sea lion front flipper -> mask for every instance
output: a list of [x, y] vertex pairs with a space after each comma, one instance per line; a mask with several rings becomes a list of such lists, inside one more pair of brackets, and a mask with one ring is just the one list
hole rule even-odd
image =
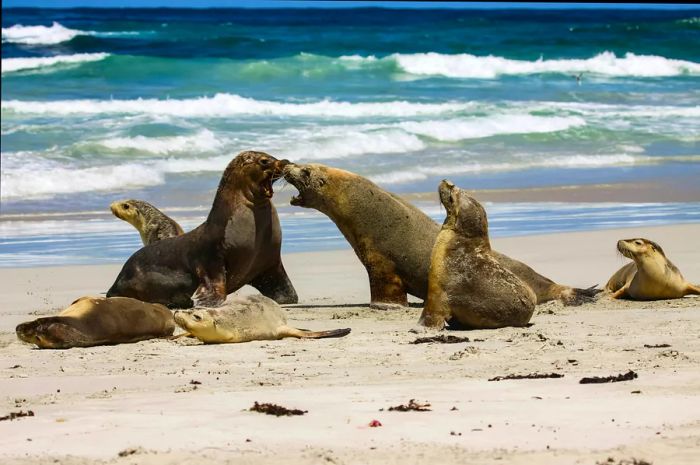
[[337, 338], [346, 336], [351, 332], [351, 328], [346, 328], [322, 331], [313, 331], [295, 328], [293, 327], [285, 326], [280, 329], [279, 334], [283, 337], [312, 338], [310, 339], [331, 338]]
[[612, 299], [621, 299], [627, 296], [627, 292], [630, 286], [626, 285], [611, 294]]
[[370, 307], [374, 308], [385, 309], [398, 305], [399, 306], [408, 306], [407, 293], [403, 281], [396, 272], [394, 262], [387, 259], [382, 255], [367, 248], [368, 252], [364, 254], [364, 263], [368, 274], [370, 289]]
[[191, 297], [194, 307], [215, 307], [223, 304], [227, 297], [226, 286], [225, 270], [223, 266], [217, 268], [216, 272], [209, 272], [201, 265], [196, 269], [200, 284]]
[[298, 296], [287, 274], [281, 261], [275, 267], [259, 275], [252, 280], [250, 284], [258, 290], [263, 295], [274, 300], [279, 304], [296, 304], [298, 301]]

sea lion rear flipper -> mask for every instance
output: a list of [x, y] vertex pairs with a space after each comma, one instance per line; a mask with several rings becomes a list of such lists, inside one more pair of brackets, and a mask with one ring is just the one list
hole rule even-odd
[[191, 298], [195, 307], [215, 307], [223, 304], [227, 297], [226, 286], [225, 270], [223, 266], [215, 273], [210, 274], [201, 266], [197, 266], [197, 273], [200, 283]]
[[303, 330], [287, 326], [283, 327], [279, 332], [285, 337], [312, 338], [336, 338], [345, 336], [351, 332], [351, 328], [346, 328], [323, 331], [313, 331]]
[[686, 291], [686, 295], [700, 295], [700, 286], [698, 286], [688, 283], [687, 289]]
[[274, 267], [270, 270], [259, 275], [249, 283], [258, 290], [263, 295], [274, 300], [279, 304], [294, 304], [298, 302], [298, 296], [280, 260], [278, 265]]
[[571, 293], [569, 297], [564, 300], [565, 305], [570, 306], [576, 306], [581, 305], [585, 303], [594, 301], [596, 296], [604, 290], [598, 288], [597, 284], [585, 289], [579, 288], [571, 288]]

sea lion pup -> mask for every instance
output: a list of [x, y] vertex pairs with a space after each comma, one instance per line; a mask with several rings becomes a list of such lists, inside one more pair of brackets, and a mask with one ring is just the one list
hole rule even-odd
[[606, 285], [605, 290], [611, 293], [612, 297], [616, 299], [647, 300], [674, 299], [693, 294], [700, 294], [700, 287], [694, 285], [685, 280], [678, 268], [667, 258], [661, 246], [651, 240], [640, 238], [619, 240], [616, 247], [622, 255], [635, 261], [627, 264], [614, 273]]
[[307, 338], [320, 338], [341, 337], [351, 333], [349, 328], [315, 332], [288, 326], [286, 317], [281, 307], [271, 299], [260, 295], [234, 298], [221, 307], [217, 308], [200, 308], [189, 311], [176, 311], [174, 315], [175, 321], [180, 327], [205, 343], [237, 343], [258, 340], [278, 340], [286, 337]]
[[440, 200], [446, 209], [447, 215], [432, 251], [428, 285], [428, 293], [419, 323], [425, 326], [441, 329], [452, 320], [456, 320], [456, 326], [472, 329], [489, 329], [510, 326], [525, 326], [533, 314], [537, 299], [533, 290], [493, 256], [489, 240], [487, 215], [481, 204], [449, 181], [443, 180], [439, 187]]
[[[382, 189], [367, 179], [350, 172], [317, 164], [289, 165], [285, 169], [285, 179], [297, 188], [300, 194], [291, 199], [291, 205], [317, 209], [331, 218], [348, 241], [368, 272], [372, 307], [380, 307], [407, 304], [407, 293], [423, 299], [427, 296], [429, 270], [433, 246], [441, 227], [418, 208], [397, 196]], [[539, 274], [523, 263], [492, 250], [493, 256], [534, 290], [539, 304], [556, 298], [568, 305], [579, 304], [592, 299], [599, 290], [595, 289], [578, 289], [558, 284]]]
[[126, 200], [115, 201], [110, 204], [110, 209], [116, 217], [129, 223], [137, 229], [145, 246], [155, 242], [166, 238], [173, 237], [184, 234], [183, 230], [178, 223], [147, 202], [139, 200], [130, 199]]
[[86, 296], [78, 299], [56, 316], [39, 318], [33, 321], [22, 323], [16, 327], [16, 333], [19, 339], [25, 342], [37, 345], [40, 349], [65, 349], [75, 347], [86, 347], [135, 342], [148, 339], [169, 337], [174, 333], [175, 323], [171, 311], [159, 304], [152, 304], [125, 297], [92, 297]]
[[277, 213], [270, 200], [273, 194], [272, 183], [281, 176], [282, 169], [289, 161], [277, 159], [263, 152], [245, 151], [234, 158], [224, 171], [209, 214], [205, 222], [193, 230], [179, 236], [165, 239], [145, 246], [136, 252], [128, 259], [106, 296], [125, 296], [178, 308], [188, 308], [194, 306], [217, 306], [224, 302], [227, 295], [249, 283], [263, 294], [281, 303], [295, 303], [299, 300], [281, 262], [281, 230]]

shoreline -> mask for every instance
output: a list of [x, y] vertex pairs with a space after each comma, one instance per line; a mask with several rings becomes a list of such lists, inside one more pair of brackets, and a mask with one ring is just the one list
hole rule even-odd
[[[316, 330], [350, 327], [353, 331], [345, 338], [308, 341], [293, 339], [226, 345], [202, 345], [190, 340], [150, 340], [132, 344], [63, 350], [34, 350], [15, 339], [14, 324], [55, 312], [81, 295], [97, 293], [112, 283], [120, 265], [0, 269], [3, 304], [0, 314], [0, 354], [6, 362], [0, 366], [0, 414], [32, 410], [36, 416], [0, 423], [0, 461], [11, 465], [60, 463], [71, 465], [94, 463], [164, 465], [177, 462], [311, 465], [321, 462], [352, 464], [379, 463], [393, 465], [425, 463], [425, 459], [450, 465], [473, 461], [483, 464], [576, 464], [636, 458], [656, 463], [693, 464], [699, 459], [700, 425], [696, 407], [700, 401], [700, 297], [654, 302], [613, 301], [606, 296], [580, 307], [564, 307], [555, 301], [538, 306], [530, 327], [449, 332], [470, 340], [456, 344], [410, 344], [417, 338], [434, 332], [413, 333], [421, 308], [417, 298], [409, 308], [387, 311], [368, 309], [369, 288], [364, 268], [351, 250], [284, 255], [284, 264], [300, 296], [300, 304], [284, 306], [291, 325]], [[581, 287], [603, 282], [626, 261], [615, 252], [615, 241], [632, 233], [627, 229], [493, 239], [493, 248], [525, 262], [555, 281]], [[689, 281], [700, 281], [700, 252], [694, 239], [700, 235], [700, 224], [635, 228], [634, 235], [656, 239]], [[247, 411], [256, 400], [309, 411], [305, 416], [278, 418]], [[581, 377], [615, 375], [632, 369], [639, 375], [634, 381], [594, 385], [578, 384]], [[535, 373], [562, 373], [561, 379], [488, 381], [497, 375]], [[388, 412], [386, 408], [410, 401], [432, 404], [428, 412]], [[367, 426], [375, 418], [384, 425], [377, 428]], [[667, 343], [669, 348], [646, 348]]]

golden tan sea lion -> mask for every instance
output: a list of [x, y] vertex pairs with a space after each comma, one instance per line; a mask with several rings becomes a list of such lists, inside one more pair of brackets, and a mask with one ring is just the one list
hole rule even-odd
[[185, 233], [178, 223], [147, 202], [139, 200], [130, 199], [117, 201], [110, 204], [110, 209], [115, 216], [129, 223], [136, 228], [140, 235], [144, 246], [166, 238], [178, 236]]
[[[372, 306], [407, 305], [407, 293], [423, 299], [427, 296], [429, 270], [433, 246], [441, 227], [418, 208], [397, 196], [382, 189], [367, 179], [351, 172], [318, 164], [290, 165], [285, 168], [285, 179], [297, 188], [299, 194], [291, 199], [291, 205], [317, 209], [331, 218], [350, 244], [368, 272]], [[568, 305], [576, 305], [592, 299], [600, 291], [594, 288], [580, 289], [558, 284], [536, 272], [525, 264], [492, 250], [494, 257], [503, 265], [514, 273], [536, 293], [538, 303], [557, 299]]]
[[187, 311], [176, 311], [174, 315], [175, 321], [180, 327], [205, 343], [236, 343], [260, 340], [278, 340], [286, 337], [307, 338], [320, 338], [341, 337], [350, 333], [350, 328], [315, 332], [288, 326], [284, 312], [276, 302], [262, 295], [232, 298], [224, 306], [217, 308], [199, 308]]
[[685, 280], [678, 268], [667, 258], [662, 248], [656, 243], [650, 240], [641, 238], [619, 240], [616, 247], [622, 255], [635, 261], [627, 264], [614, 273], [606, 285], [605, 290], [611, 293], [612, 297], [618, 299], [646, 300], [674, 299], [693, 294], [700, 294], [700, 287], [692, 284]]
[[520, 279], [497, 260], [491, 249], [489, 240], [487, 215], [480, 203], [450, 182], [443, 179], [439, 187], [440, 200], [448, 213], [432, 250], [428, 286], [428, 293], [419, 323], [425, 326], [441, 329], [447, 324], [472, 329], [488, 329], [509, 326], [526, 326], [533, 314], [537, 299], [535, 293]]
[[167, 337], [173, 334], [175, 327], [172, 312], [162, 305], [146, 303], [138, 300], [124, 297], [81, 297], [56, 316], [44, 317], [17, 325], [16, 330], [17, 337], [24, 342], [34, 344], [43, 349], [65, 349], [73, 347], [85, 347], [135, 342], [148, 339]]
[[145, 246], [133, 254], [126, 262], [107, 295], [132, 297], [148, 302], [161, 303], [169, 307], [184, 308], [195, 306], [217, 306], [224, 302], [228, 294], [248, 284], [280, 303], [296, 303], [298, 299], [296, 292], [284, 269], [281, 258], [281, 229], [276, 210], [271, 201], [273, 193], [272, 185], [281, 175], [282, 169], [289, 161], [277, 159], [263, 152], [246, 151], [241, 153], [230, 162], [223, 174], [210, 211], [205, 222], [193, 230], [179, 236], [162, 240]]

